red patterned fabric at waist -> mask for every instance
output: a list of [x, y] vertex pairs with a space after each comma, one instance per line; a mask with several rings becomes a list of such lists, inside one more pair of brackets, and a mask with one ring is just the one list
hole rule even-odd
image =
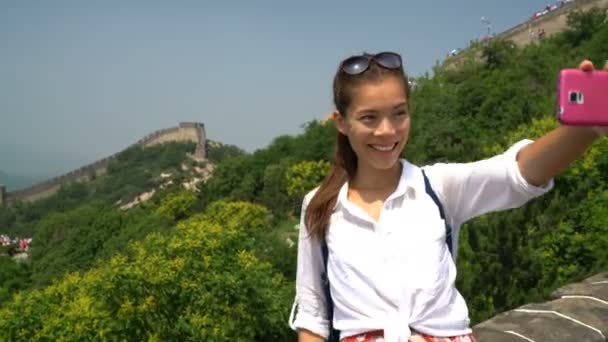
[[[477, 342], [472, 334], [459, 336], [447, 337], [435, 337], [418, 333], [414, 333], [409, 339], [408, 341], [413, 342]], [[342, 339], [341, 342], [384, 342], [383, 332], [380, 330], [376, 330], [362, 334], [348, 337]]]

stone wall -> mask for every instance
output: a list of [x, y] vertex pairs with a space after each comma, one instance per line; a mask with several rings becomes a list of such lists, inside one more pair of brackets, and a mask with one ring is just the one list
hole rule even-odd
[[[88, 181], [105, 174], [108, 166], [122, 151], [67, 173], [23, 189], [6, 193], [4, 200], [0, 199], [0, 205], [2, 205], [16, 201], [23, 201], [30, 202], [45, 198], [54, 194], [64, 185], [74, 182]], [[144, 137], [126, 149], [136, 146], [142, 146], [146, 147], [167, 142], [180, 141], [192, 141], [198, 145], [194, 156], [202, 160], [206, 157], [206, 135], [203, 123], [180, 123], [178, 127], [174, 127], [158, 130]]]
[[587, 11], [594, 7], [603, 8], [608, 7], [608, 0], [576, 0], [565, 4], [562, 8], [553, 11], [537, 19], [529, 20], [506, 31], [496, 37], [507, 39], [513, 41], [516, 45], [521, 46], [531, 43], [537, 40], [536, 38], [531, 38], [529, 31], [537, 32], [540, 29], [544, 29], [546, 36], [550, 36], [567, 28], [567, 15], [573, 10]]
[[[570, 12], [574, 10], [586, 11], [594, 7], [603, 8], [608, 8], [608, 0], [576, 0], [567, 3], [562, 7], [552, 11], [536, 19], [530, 19], [499, 34], [494, 38], [509, 40], [513, 41], [519, 47], [538, 41], [536, 33], [542, 28], [545, 32], [545, 36], [548, 37], [567, 28], [567, 17]], [[456, 68], [468, 59], [472, 57], [476, 60], [480, 57], [480, 51], [467, 51], [471, 49], [465, 49], [456, 56], [450, 56], [444, 62], [443, 67], [449, 69]], [[529, 31], [532, 31], [532, 36]]]
[[547, 302], [528, 304], [516, 309], [502, 313], [473, 327], [475, 338], [481, 342], [490, 341], [494, 342], [551, 341], [599, 342], [608, 340], [608, 273], [601, 273], [577, 283], [568, 285], [559, 289], [552, 294], [552, 300]]

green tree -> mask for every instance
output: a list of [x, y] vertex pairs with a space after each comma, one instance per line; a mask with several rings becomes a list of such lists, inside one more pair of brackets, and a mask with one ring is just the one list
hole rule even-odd
[[28, 263], [20, 263], [13, 261], [9, 256], [0, 256], [0, 307], [15, 293], [28, 288], [30, 284], [30, 268]]
[[569, 13], [567, 19], [568, 29], [560, 37], [565, 43], [569, 44], [573, 47], [577, 47], [594, 36], [600, 28], [605, 23], [606, 15], [603, 9], [595, 8], [588, 11], [573, 11]]
[[263, 178], [263, 189], [260, 195], [260, 203], [268, 208], [272, 208], [272, 212], [279, 217], [285, 217], [294, 212], [294, 203], [285, 190], [287, 186], [286, 172], [289, 168], [290, 162], [288, 158], [282, 160], [279, 164], [273, 164], [266, 167]]
[[288, 169], [286, 174], [287, 184], [287, 194], [293, 197], [300, 198], [319, 185], [330, 171], [331, 165], [329, 162], [321, 160], [322, 161], [304, 161], [293, 165]]
[[207, 154], [206, 156], [209, 161], [215, 164], [219, 163], [227, 159], [245, 155], [246, 152], [240, 148], [234, 145], [224, 144], [211, 140], [207, 140]]
[[171, 193], [164, 197], [159, 207], [155, 211], [156, 215], [167, 218], [172, 221], [177, 221], [187, 217], [192, 207], [196, 200], [196, 195], [193, 191], [182, 190], [182, 191]]
[[296, 261], [296, 256], [295, 249], [287, 244], [284, 234], [273, 225], [272, 215], [269, 210], [262, 206], [246, 202], [233, 202], [219, 201], [211, 204], [204, 213], [204, 214], [210, 221], [231, 229], [245, 230], [250, 239], [247, 246], [260, 260], [270, 263], [277, 270], [290, 279], [295, 279]]
[[500, 67], [508, 66], [517, 55], [517, 51], [516, 47], [514, 43], [507, 40], [493, 39], [482, 49], [482, 56], [484, 59], [487, 68], [492, 69], [502, 68]]
[[[250, 232], [255, 232], [266, 216], [265, 210], [241, 204], [227, 206], [228, 213], [221, 209], [222, 204], [215, 204], [211, 210], [214, 221], [203, 215], [181, 222], [169, 235], [151, 234], [142, 243], [134, 243], [127, 253], [118, 255], [83, 274], [71, 274], [47, 288], [33, 291], [17, 296], [0, 310], [0, 330], [5, 338], [12, 341], [73, 340], [148, 340], [157, 341], [174, 340], [235, 341], [286, 341], [295, 338], [286, 325], [288, 303], [293, 297], [293, 284], [272, 270], [271, 265], [260, 261], [249, 248], [252, 244]], [[218, 217], [230, 221], [223, 225], [217, 224]]]
[[65, 213], [57, 213], [47, 216], [41, 221], [33, 238], [32, 245], [32, 280], [35, 285], [46, 285], [53, 279], [70, 271], [85, 269], [93, 265], [98, 255], [103, 249], [104, 242], [121, 230], [124, 222], [121, 214], [116, 209], [98, 203], [83, 206]]

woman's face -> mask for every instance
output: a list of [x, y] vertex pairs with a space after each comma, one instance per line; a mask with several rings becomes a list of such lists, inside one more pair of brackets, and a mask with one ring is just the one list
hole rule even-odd
[[410, 119], [405, 91], [402, 81], [395, 77], [384, 78], [379, 82], [360, 85], [354, 89], [353, 100], [345, 116], [335, 113], [334, 118], [337, 127], [340, 132], [348, 137], [351, 145], [358, 158], [359, 167], [366, 166], [381, 170], [386, 170], [391, 168], [396, 164], [407, 141], [410, 129]]

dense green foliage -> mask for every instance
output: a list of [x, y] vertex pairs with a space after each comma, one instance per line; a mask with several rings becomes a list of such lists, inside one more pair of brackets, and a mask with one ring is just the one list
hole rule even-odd
[[[309, 122], [301, 135], [277, 137], [269, 146], [249, 154], [231, 145], [209, 144], [209, 158], [217, 163], [212, 179], [201, 185], [198, 194], [173, 187], [159, 192], [151, 200], [125, 211], [117, 208], [135, 195], [161, 184], [160, 172], [176, 172], [193, 147], [177, 144], [129, 151], [108, 169], [108, 174], [88, 184], [73, 184], [48, 200], [0, 209], [0, 233], [34, 232], [31, 261], [20, 265], [0, 256], [0, 329], [12, 340], [92, 340], [108, 337], [130, 340], [234, 340], [279, 341], [293, 338], [286, 325], [295, 276], [296, 249], [288, 244], [297, 240], [296, 224], [303, 195], [322, 180], [331, 160], [336, 128], [330, 123]], [[555, 127], [555, 86], [560, 68], [575, 67], [583, 58], [591, 58], [599, 67], [608, 56], [608, 27], [604, 11], [596, 10], [585, 13], [574, 12], [569, 18], [570, 30], [521, 49], [506, 41], [493, 41], [482, 47], [481, 60], [472, 59], [457, 69], [436, 67], [433, 76], [420, 77], [412, 94], [412, 131], [404, 156], [420, 166], [442, 161], [467, 162], [486, 158], [501, 152], [523, 138], [535, 139]], [[565, 173], [556, 179], [554, 191], [518, 209], [486, 215], [464, 225], [460, 236], [457, 286], [468, 302], [473, 323], [527, 302], [543, 299], [557, 287], [608, 267], [608, 138], [598, 142]], [[188, 176], [176, 173], [176, 184]]]
[[[417, 79], [419, 86], [413, 94], [413, 129], [406, 153], [409, 159], [420, 164], [446, 160], [460, 162], [482, 159], [505, 150], [508, 146], [523, 138], [536, 139], [557, 125], [555, 117], [555, 93], [559, 69], [576, 67], [582, 59], [589, 58], [600, 68], [608, 55], [608, 30], [604, 11], [595, 10], [585, 13], [575, 12], [569, 17], [570, 29], [550, 39], [519, 50], [507, 41], [493, 41], [482, 50], [483, 63], [469, 62], [458, 70], [435, 68], [436, 76]], [[564, 174], [557, 178], [554, 191], [517, 210], [490, 215], [474, 220], [465, 226], [462, 233], [458, 263], [458, 287], [468, 301], [473, 322], [477, 322], [494, 314], [534, 300], [540, 300], [557, 287], [608, 267], [608, 257], [605, 250], [608, 234], [608, 213], [606, 203], [608, 176], [608, 143], [605, 139], [596, 144]]]
[[210, 208], [208, 213], [183, 221], [169, 234], [151, 234], [142, 242], [133, 244], [126, 253], [116, 255], [83, 274], [72, 274], [46, 288], [15, 296], [12, 302], [0, 310], [0, 339], [32, 341], [61, 340], [87, 340], [182, 341], [272, 341], [287, 340], [290, 335], [284, 324], [289, 313], [285, 310], [293, 296], [293, 286], [282, 276], [273, 271], [272, 265], [255, 257], [266, 248], [256, 236], [270, 230], [267, 210], [254, 204], [218, 204]]
[[[128, 242], [132, 239], [142, 238], [149, 233], [167, 230], [174, 221], [169, 217], [165, 218], [152, 215], [149, 210], [139, 208], [125, 212], [120, 211], [113, 207], [96, 203], [91, 203], [63, 213], [53, 213], [44, 217], [37, 226], [33, 241], [31, 258], [32, 262], [32, 280], [35, 285], [46, 285], [53, 279], [67, 272], [85, 269], [93, 265], [98, 258], [110, 256], [126, 248]], [[158, 210], [172, 203], [172, 198], [168, 198], [170, 202], [161, 206]]]
[[0, 304], [9, 299], [12, 294], [18, 291], [26, 289], [30, 286], [30, 278], [29, 265], [27, 264], [14, 262], [9, 256], [0, 256]]
[[209, 161], [215, 164], [217, 164], [227, 159], [239, 156], [245, 155], [247, 153], [237, 146], [233, 145], [224, 144], [214, 141], [207, 139], [207, 154], [206, 156]]
[[258, 150], [251, 154], [229, 159], [219, 164], [214, 172], [214, 177], [201, 187], [201, 202], [202, 206], [220, 199], [232, 199], [257, 202], [273, 209], [273, 213], [283, 216], [293, 212], [301, 204], [301, 200], [291, 201], [286, 192], [286, 181], [285, 173], [289, 165], [303, 161], [330, 160], [332, 155], [333, 145], [335, 138], [334, 128], [331, 124], [325, 125], [315, 122], [310, 122], [305, 127], [305, 132], [297, 136], [282, 136], [275, 138], [271, 144], [266, 148]]
[[89, 268], [100, 258], [105, 259], [125, 249], [130, 241], [144, 238], [148, 233], [168, 230], [175, 221], [184, 217], [196, 198], [192, 192], [176, 193], [175, 187], [168, 187], [160, 192], [148, 202], [126, 211], [119, 210], [115, 204], [129, 201], [136, 195], [157, 187], [165, 181], [158, 176], [163, 172], [174, 173], [173, 182], [178, 182], [185, 177], [180, 171], [182, 164], [189, 165], [195, 162], [185, 157], [187, 153], [192, 152], [194, 145], [187, 143], [171, 143], [146, 148], [136, 147], [123, 152], [108, 169], [107, 175], [87, 183], [74, 183], [62, 188], [56, 195], [34, 203], [18, 203], [9, 207], [0, 207], [0, 233], [15, 237], [33, 237], [30, 263], [23, 271], [27, 274], [26, 281], [19, 281], [23, 286], [4, 287], [7, 294], [30, 286], [44, 286], [65, 273]]
[[286, 189], [288, 196], [295, 196], [301, 199], [308, 192], [322, 182], [326, 175], [330, 172], [331, 164], [329, 161], [306, 161], [294, 164], [288, 169], [285, 175], [288, 183]]

